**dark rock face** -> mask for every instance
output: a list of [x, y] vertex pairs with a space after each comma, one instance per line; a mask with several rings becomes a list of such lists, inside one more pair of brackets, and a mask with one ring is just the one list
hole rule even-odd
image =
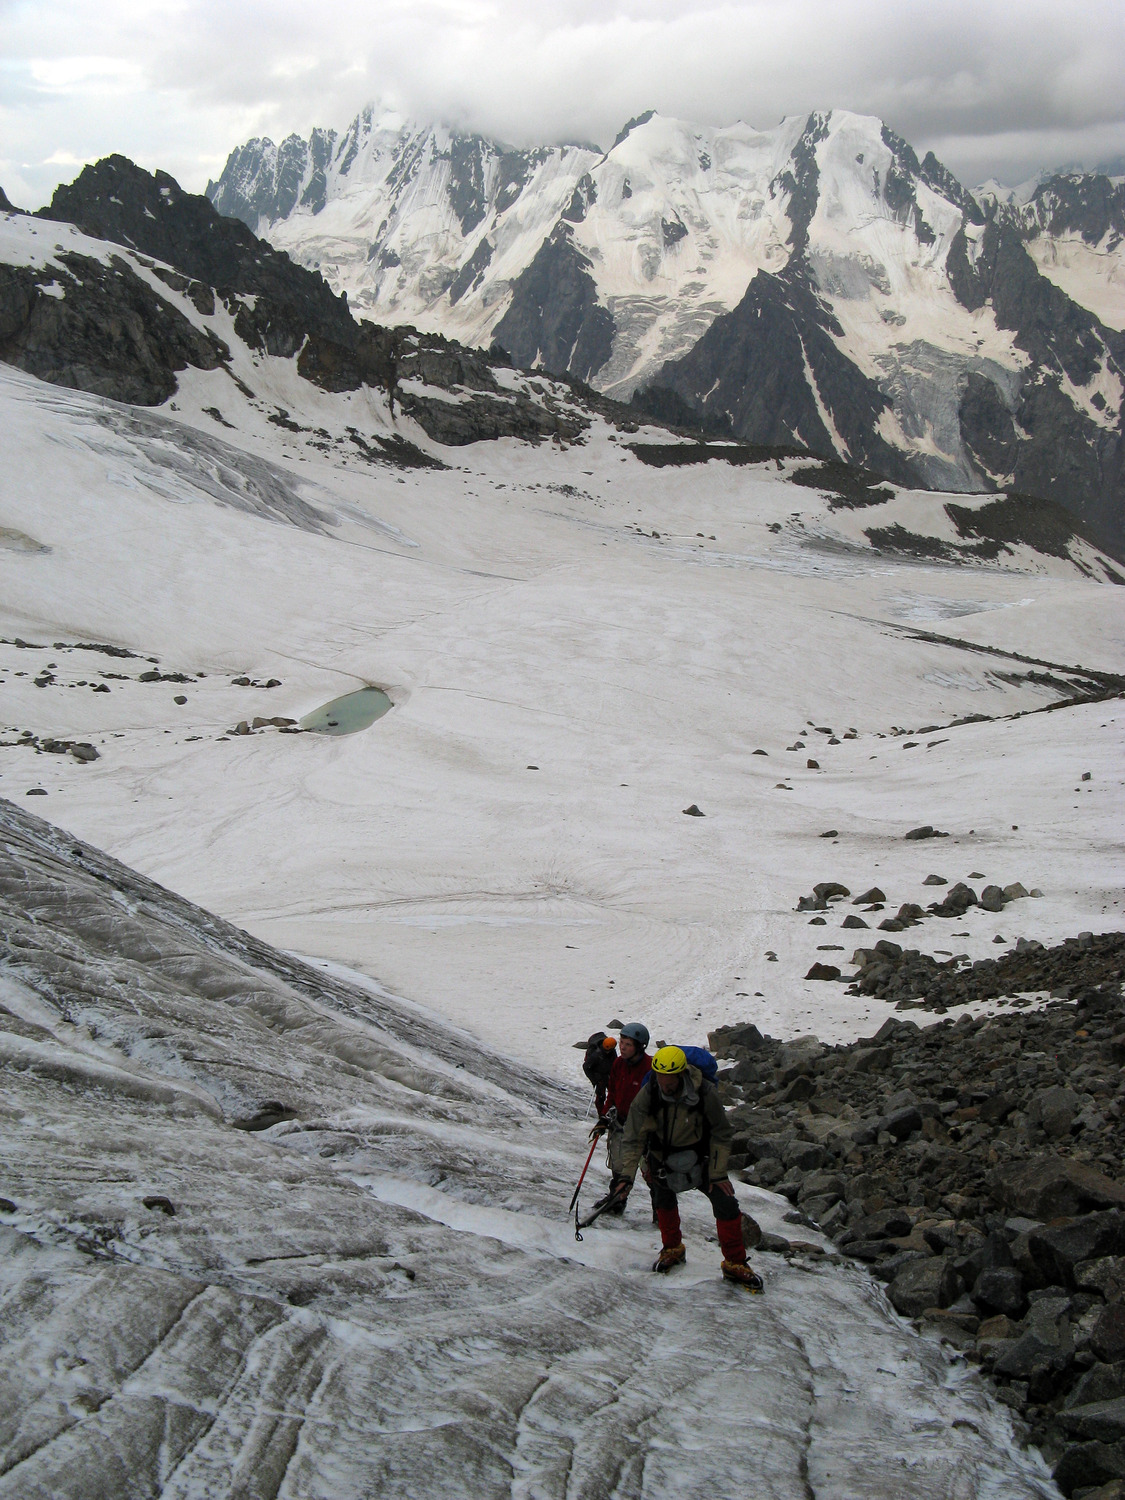
[[450, 304], [456, 304], [472, 287], [483, 279], [483, 273], [491, 261], [494, 248], [486, 238], [482, 238], [471, 255], [459, 269], [449, 289]]
[[450, 202], [461, 225], [463, 235], [467, 235], [481, 223], [487, 210], [487, 201], [484, 176], [488, 145], [481, 137], [456, 135], [450, 145], [450, 181], [449, 190]]
[[613, 144], [614, 148], [623, 142], [633, 130], [645, 124], [654, 117], [656, 110], [650, 109], [630, 119], [618, 133]]
[[[1012, 222], [994, 220], [987, 224], [974, 265], [970, 264], [964, 231], [958, 232], [946, 266], [955, 296], [971, 311], [991, 302], [998, 326], [1013, 331], [1015, 344], [1029, 356], [1014, 412], [992, 382], [977, 374], [968, 375], [959, 411], [962, 439], [989, 487], [1001, 483], [1028, 494], [1056, 500], [1090, 527], [1103, 543], [1119, 552], [1125, 544], [1125, 448], [1120, 419], [1112, 429], [1101, 425], [1072, 401], [1062, 388], [1062, 376], [1080, 388], [1088, 385], [1102, 367], [1125, 374], [1125, 341], [1041, 274], [1024, 246], [1025, 234]], [[1103, 213], [1093, 215], [1097, 225], [1104, 225], [1113, 205], [1102, 198]]]
[[991, 476], [1006, 476], [1014, 472], [1018, 454], [1019, 444], [1014, 418], [996, 384], [980, 374], [970, 371], [966, 377], [958, 412], [960, 434], [966, 449], [981, 471]]
[[320, 213], [326, 205], [327, 169], [335, 143], [335, 131], [316, 128], [311, 132], [309, 144], [308, 159], [311, 171], [301, 199], [301, 206], [309, 208], [313, 213]]
[[243, 303], [236, 311], [236, 332], [250, 345], [282, 357], [292, 356], [310, 334], [347, 346], [355, 342], [356, 326], [343, 295], [337, 299], [320, 276], [301, 267], [254, 236], [240, 221], [221, 217], [206, 197], [185, 193], [168, 173], [149, 174], [119, 155], [85, 168], [73, 184], [58, 187], [44, 216], [72, 223], [89, 235], [118, 243], [165, 261], [229, 299], [245, 293], [258, 299], [253, 309]]
[[665, 249], [670, 249], [688, 234], [687, 228], [678, 218], [670, 221], [662, 219], [661, 225], [662, 233], [662, 241]]
[[794, 266], [803, 254], [808, 245], [808, 227], [815, 213], [819, 195], [819, 171], [815, 155], [816, 145], [828, 135], [828, 123], [824, 116], [813, 112], [808, 118], [803, 132], [792, 153], [792, 170], [788, 169], [778, 176], [771, 185], [772, 189], [786, 192], [789, 196], [787, 211], [792, 225], [788, 243], [793, 247], [789, 265]]
[[1053, 176], [1037, 188], [1028, 205], [1014, 217], [1029, 238], [1045, 228], [1053, 234], [1077, 232], [1087, 244], [1094, 245], [1109, 237], [1108, 249], [1115, 249], [1125, 235], [1125, 183], [1114, 183], [1107, 175], [1095, 173], [1066, 173]]
[[267, 138], [255, 138], [232, 151], [219, 183], [208, 183], [207, 195], [221, 215], [239, 219], [253, 230], [262, 222], [272, 223], [289, 215], [299, 205], [318, 213], [324, 208], [327, 184], [326, 170], [336, 143], [336, 131], [313, 129], [308, 142], [293, 133], [277, 147]]
[[495, 207], [498, 214], [506, 211], [520, 196], [534, 168], [548, 158], [549, 152], [541, 149], [505, 151], [497, 159], [497, 188]]
[[588, 381], [610, 358], [615, 327], [611, 313], [598, 303], [596, 286], [589, 273], [590, 261], [575, 247], [569, 227], [561, 222], [514, 284], [511, 304], [495, 330], [495, 341], [509, 353], [516, 364], [527, 369], [540, 365], [551, 373], [567, 373]]
[[[635, 408], [664, 421], [673, 415], [707, 431], [728, 435], [748, 443], [775, 446], [798, 444], [828, 459], [837, 458], [834, 442], [821, 414], [821, 402], [829, 414], [852, 462], [904, 483], [911, 483], [908, 463], [878, 434], [877, 423], [890, 401], [836, 345], [843, 331], [802, 274], [757, 272], [738, 307], [716, 319], [695, 346], [681, 359], [667, 363], [651, 383], [633, 397]], [[811, 390], [807, 370], [816, 382], [817, 392]]]
[[[46, 381], [128, 402], [151, 406], [168, 398], [176, 389], [175, 372], [190, 366], [210, 370], [229, 357], [229, 351], [217, 338], [203, 334], [172, 305], [160, 299], [123, 259], [114, 256], [109, 268], [89, 257], [64, 252], [56, 257], [64, 273], [0, 265], [0, 359]], [[54, 284], [63, 294], [46, 294], [43, 287]]]
[[[1025, 221], [993, 209], [990, 217], [931, 154], [921, 164], [909, 144], [883, 127], [892, 162], [876, 187], [891, 214], [910, 227], [922, 245], [936, 242], [919, 205], [917, 186], [923, 182], [962, 210], [965, 226], [985, 228], [971, 254], [965, 227], [953, 238], [945, 266], [956, 299], [972, 312], [991, 304], [998, 326], [1009, 331], [1030, 363], [1011, 388], [968, 364], [954, 377], [959, 394], [956, 413], [965, 463], [984, 489], [1003, 489], [1059, 503], [1111, 552], [1125, 552], [1125, 438], [1119, 413], [1098, 421], [1063, 384], [1087, 390], [1101, 369], [1125, 373], [1125, 337], [1105, 327], [1039, 272], [1024, 243], [1042, 221], [1059, 230], [1078, 229], [1091, 243], [1125, 231], [1125, 191], [1107, 179], [1058, 179]], [[808, 258], [808, 228], [820, 197], [816, 147], [828, 129], [822, 116], [813, 114], [773, 190], [788, 193], [791, 256], [779, 277], [758, 272], [737, 309], [717, 319], [687, 354], [666, 364], [634, 398], [635, 405], [654, 418], [760, 444], [801, 443], [815, 453], [846, 458], [900, 483], [929, 484], [924, 460], [892, 447], [877, 430], [896, 386], [871, 380], [847, 355], [842, 332], [825, 301], [817, 296]], [[887, 536], [876, 544], [921, 555], [916, 539]]]
[[590, 206], [597, 201], [596, 186], [590, 174], [586, 172], [576, 185], [569, 204], [562, 214], [562, 218], [571, 223], [580, 223], [585, 220]]
[[974, 197], [964, 189], [955, 177], [936, 157], [932, 151], [927, 152], [918, 171], [921, 180], [936, 192], [960, 208], [967, 223], [978, 225], [984, 223], [984, 215], [980, 205]]
[[[892, 152], [892, 161], [883, 184], [883, 198], [896, 212], [902, 221], [911, 224], [920, 243], [933, 244], [937, 236], [926, 222], [917, 200], [915, 183], [924, 179], [916, 154], [908, 143], [884, 125], [881, 132], [883, 141]], [[952, 182], [952, 176], [931, 154], [927, 159], [933, 163], [932, 178], [940, 180], [942, 175]], [[929, 185], [934, 187], [935, 181], [931, 180]]]
[[1065, 506], [1118, 557], [1125, 553], [1125, 445], [1119, 429], [1116, 433], [1103, 429], [1075, 408], [1057, 385], [1049, 380], [1040, 385], [1025, 386], [1017, 418], [1030, 436], [1030, 441], [1021, 447], [1012, 483], [1017, 492], [1048, 497]]

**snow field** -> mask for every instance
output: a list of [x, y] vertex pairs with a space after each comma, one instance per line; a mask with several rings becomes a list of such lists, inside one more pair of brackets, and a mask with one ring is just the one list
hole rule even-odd
[[[815, 958], [841, 964], [870, 935], [811, 925], [792, 909], [819, 879], [887, 890], [888, 908], [924, 897], [927, 873], [1042, 887], [1044, 898], [911, 931], [923, 948], [994, 956], [994, 936], [1058, 938], [1120, 925], [1120, 715], [1114, 703], [945, 729], [967, 713], [1009, 714], [1054, 702], [1050, 689], [1003, 678], [1020, 663], [916, 639], [918, 629], [1062, 662], [1120, 671], [1125, 649], [1120, 593], [1029, 557], [1036, 572], [909, 563], [856, 547], [855, 518], [888, 510], [920, 526], [927, 497], [906, 495], [870, 512], [835, 512], [773, 467], [644, 468], [601, 425], [571, 450], [503, 443], [442, 452], [454, 468], [433, 474], [335, 462], [263, 419], [272, 398], [304, 422], [343, 431], [357, 407], [303, 392], [276, 360], [251, 370], [259, 406], [242, 401], [221, 373], [185, 377], [173, 419], [139, 434], [122, 409], [3, 372], [1, 390], [9, 442], [0, 523], [36, 538], [50, 552], [0, 551], [5, 638], [123, 643], [167, 672], [208, 675], [187, 684], [137, 682], [141, 662], [0, 647], [0, 725], [97, 744], [97, 763], [0, 746], [0, 794], [48, 793], [31, 806], [284, 948], [343, 963], [560, 1078], [576, 1077], [573, 1043], [612, 1019], [644, 1018], [656, 1035], [699, 1043], [716, 1023], [750, 1018], [778, 1035], [815, 1031], [832, 1041], [872, 1032], [886, 1015], [878, 1004], [802, 978]], [[386, 688], [397, 707], [368, 731], [341, 740], [263, 732], [223, 741], [238, 720], [302, 714], [367, 681]], [[203, 408], [230, 390], [229, 472], [199, 489], [181, 435], [215, 430]], [[264, 519], [233, 486], [238, 455], [271, 466], [280, 500]], [[301, 496], [326, 516], [323, 536], [286, 520]], [[70, 685], [107, 669], [129, 674], [104, 694]], [[950, 832], [949, 840], [905, 844], [902, 833], [925, 822]], [[33, 677], [54, 661], [56, 682], [37, 688]], [[240, 674], [279, 688], [233, 687]]]

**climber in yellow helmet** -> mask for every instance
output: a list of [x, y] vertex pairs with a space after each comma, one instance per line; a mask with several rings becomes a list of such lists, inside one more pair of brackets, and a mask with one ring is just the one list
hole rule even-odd
[[655, 1206], [663, 1247], [652, 1269], [665, 1273], [686, 1260], [676, 1195], [694, 1188], [704, 1192], [712, 1203], [722, 1254], [722, 1276], [759, 1293], [763, 1282], [748, 1265], [739, 1206], [726, 1170], [733, 1131], [714, 1086], [688, 1060], [680, 1046], [663, 1046], [654, 1053], [651, 1076], [632, 1104], [626, 1121], [620, 1166], [614, 1189], [624, 1203], [643, 1157], [652, 1176]]

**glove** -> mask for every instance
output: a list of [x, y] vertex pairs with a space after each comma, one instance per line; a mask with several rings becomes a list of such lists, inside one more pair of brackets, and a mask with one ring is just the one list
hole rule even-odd
[[609, 1120], [604, 1116], [600, 1116], [591, 1130], [588, 1138], [593, 1142], [609, 1130]]
[[734, 1189], [732, 1184], [729, 1179], [724, 1178], [711, 1181], [711, 1188], [720, 1192], [727, 1196], [734, 1197]]
[[632, 1186], [631, 1180], [622, 1176], [616, 1176], [611, 1181], [609, 1199], [610, 1203], [624, 1203], [627, 1199]]

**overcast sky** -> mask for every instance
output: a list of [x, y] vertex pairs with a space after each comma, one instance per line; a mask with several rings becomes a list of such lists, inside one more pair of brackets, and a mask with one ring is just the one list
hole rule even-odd
[[1045, 166], [1111, 163], [1125, 170], [1125, 0], [927, 0], [549, 0], [378, 0], [364, 7], [323, 0], [189, 0], [157, 5], [136, 0], [0, 0], [0, 183], [14, 202], [37, 208], [86, 161], [119, 151], [150, 168], [163, 167], [194, 191], [218, 174], [230, 149], [253, 135], [282, 136], [320, 124], [342, 128], [366, 101], [481, 131], [517, 144], [575, 139], [609, 144], [624, 120], [648, 108], [696, 121], [770, 126], [784, 115], [837, 106], [879, 115], [920, 150], [932, 148], [965, 182], [1019, 182]]

